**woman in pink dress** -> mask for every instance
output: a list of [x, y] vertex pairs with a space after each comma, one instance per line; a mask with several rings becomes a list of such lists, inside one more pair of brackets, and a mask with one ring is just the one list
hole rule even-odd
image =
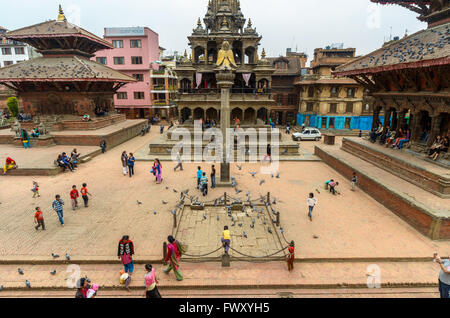
[[145, 297], [148, 298], [161, 298], [161, 296], [156, 285], [158, 282], [157, 278], [156, 280], [155, 269], [149, 264], [145, 265], [145, 267], [147, 272], [145, 276], [145, 284], [146, 288]]

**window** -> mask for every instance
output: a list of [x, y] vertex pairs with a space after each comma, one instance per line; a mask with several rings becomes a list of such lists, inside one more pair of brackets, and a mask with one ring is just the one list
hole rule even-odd
[[118, 92], [117, 95], [117, 99], [121, 99], [122, 100], [124, 99], [128, 99], [127, 92]]
[[133, 74], [133, 77], [138, 81], [143, 82], [144, 80], [144, 75], [142, 74]]
[[276, 69], [287, 69], [287, 63], [283, 61], [280, 61], [276, 62], [275, 67], [276, 65]]
[[114, 64], [117, 65], [123, 65], [124, 63], [124, 57], [114, 57]]
[[314, 87], [309, 87], [308, 90], [308, 97], [314, 97]]
[[13, 63], [13, 61], [4, 61], [4, 66], [12, 65]]
[[97, 63], [103, 64], [106, 65], [107, 63], [107, 58], [105, 57], [97, 57], [96, 59]]
[[22, 47], [16, 47], [15, 50], [15, 54], [18, 55], [24, 55], [25, 53], [24, 48]]
[[327, 126], [327, 117], [322, 117], [321, 123], [321, 127], [324, 128], [328, 127]]
[[288, 105], [296, 105], [297, 103], [297, 96], [293, 94], [289, 94], [291, 95], [288, 95]]
[[313, 103], [309, 102], [308, 104], [307, 102], [307, 110], [305, 111], [312, 112], [314, 107]]
[[330, 117], [329, 121], [329, 125], [328, 128], [335, 128], [335, 119], [334, 117]]
[[130, 40], [130, 47], [133, 48], [141, 48], [142, 46], [141, 40]]
[[11, 52], [11, 48], [2, 48], [2, 55], [9, 55], [13, 54]]
[[282, 105], [283, 103], [283, 95], [281, 94], [277, 94], [276, 97], [276, 101], [278, 106]]
[[131, 57], [132, 64], [143, 64], [143, 61], [141, 56], [133, 56], [135, 57]]
[[114, 48], [123, 48], [123, 40], [113, 40], [112, 43]]
[[348, 88], [347, 93], [347, 97], [354, 98], [355, 96], [355, 89], [353, 88]]
[[331, 94], [330, 92], [331, 97], [338, 97], [339, 91], [338, 87], [334, 86], [331, 89]]
[[353, 102], [347, 102], [346, 107], [346, 112], [349, 113], [353, 113]]
[[305, 135], [309, 135], [310, 133], [310, 131], [308, 130], [306, 130], [302, 133]]
[[144, 92], [134, 92], [134, 99], [144, 99], [145, 97]]
[[336, 103], [332, 103], [331, 105], [330, 103], [330, 111], [328, 112], [333, 113], [337, 113], [337, 105]]

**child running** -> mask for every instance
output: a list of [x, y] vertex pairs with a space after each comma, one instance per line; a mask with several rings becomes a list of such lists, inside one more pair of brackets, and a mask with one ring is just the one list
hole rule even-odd
[[42, 230], [45, 230], [45, 225], [44, 220], [43, 213], [39, 207], [36, 207], [35, 218], [35, 223], [37, 223], [37, 226], [35, 226], [36, 231], [40, 228], [38, 227], [42, 227]]
[[70, 192], [70, 196], [72, 205], [72, 209], [75, 210], [77, 207], [78, 209], [78, 203], [77, 198], [79, 197], [79, 193], [77, 189], [76, 190], [76, 185], [74, 185], [73, 184], [72, 189]]
[[33, 181], [33, 187], [31, 191], [34, 193], [33, 196], [33, 198], [35, 198], [37, 194], [37, 197], [40, 197], [39, 190], [39, 186], [37, 182], [35, 181]]

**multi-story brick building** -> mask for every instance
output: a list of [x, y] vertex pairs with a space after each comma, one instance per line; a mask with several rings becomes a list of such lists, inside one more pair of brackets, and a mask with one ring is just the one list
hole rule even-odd
[[118, 112], [126, 114], [128, 119], [145, 118], [150, 118], [152, 114], [152, 108], [151, 77], [152, 63], [159, 60], [160, 56], [159, 35], [155, 32], [147, 27], [122, 27], [118, 28], [104, 28], [104, 39], [113, 45], [113, 50], [104, 50], [97, 52], [93, 60], [117, 70], [135, 78], [138, 81], [125, 86], [119, 89], [114, 99], [115, 106]]
[[286, 56], [282, 56], [268, 59], [276, 70], [272, 76], [272, 92], [276, 105], [271, 108], [270, 115], [271, 119], [278, 125], [285, 125], [288, 123], [292, 124], [295, 123], [299, 99], [299, 88], [294, 84], [300, 79], [301, 73], [306, 71], [307, 54], [302, 53], [292, 52], [290, 48], [287, 48]]
[[331, 74], [337, 67], [355, 59], [355, 48], [349, 48], [345, 49], [340, 46], [338, 47], [327, 47], [324, 49], [319, 48], [314, 50], [314, 57], [307, 74], [301, 76], [300, 80], [296, 84], [299, 88], [300, 93], [299, 112], [297, 116], [297, 123], [300, 125], [310, 126], [325, 129], [355, 129], [370, 130], [372, 126], [371, 106], [364, 102], [364, 95], [365, 91], [364, 87], [354, 80], [349, 78], [337, 78]]

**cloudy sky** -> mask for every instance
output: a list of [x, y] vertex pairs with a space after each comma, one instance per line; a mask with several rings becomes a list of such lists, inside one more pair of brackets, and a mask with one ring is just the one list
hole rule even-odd
[[[253, 25], [263, 37], [262, 44], [269, 56], [278, 56], [285, 53], [286, 48], [291, 47], [307, 54], [311, 57], [314, 49], [334, 43], [344, 43], [345, 47], [355, 47], [358, 55], [366, 54], [380, 47], [385, 39], [389, 39], [390, 34], [403, 36], [407, 29], [409, 34], [425, 28], [425, 24], [416, 19], [416, 14], [406, 9], [395, 6], [382, 6], [373, 4], [368, 0], [241, 0], [241, 5], [244, 16], [252, 19]], [[187, 46], [187, 37], [196, 26], [197, 19], [205, 15], [208, 0], [37, 0], [16, 0], [2, 6], [0, 25], [11, 30], [42, 22], [48, 19], [56, 19], [58, 12], [58, 3], [62, 5], [69, 20], [102, 37], [104, 27], [134, 26], [146, 26], [159, 33], [161, 46], [172, 52], [176, 50], [183, 53]]]

